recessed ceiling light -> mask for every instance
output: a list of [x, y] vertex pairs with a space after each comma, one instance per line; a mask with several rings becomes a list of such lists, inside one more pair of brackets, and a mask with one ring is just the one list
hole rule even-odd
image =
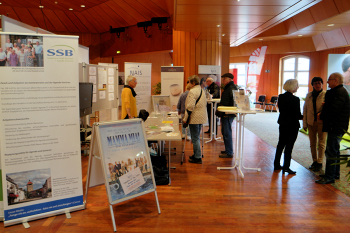
[[329, 24], [326, 26], [334, 26], [334, 24]]
[[44, 6], [40, 5], [39, 8], [44, 8]]
[[122, 52], [120, 51], [116, 51], [117, 54], [120, 54]]
[[299, 35], [297, 36], [302, 37], [304, 35]]
[[264, 39], [259, 39], [261, 41]]
[[217, 25], [217, 27], [220, 27], [222, 25]]
[[73, 9], [74, 8], [70, 8], [68, 9], [72, 11]]
[[81, 5], [81, 7], [85, 7], [85, 5]]
[[55, 0], [55, 4], [58, 4], [57, 0], [56, 2]]
[[222, 34], [222, 36], [225, 36], [225, 34]]

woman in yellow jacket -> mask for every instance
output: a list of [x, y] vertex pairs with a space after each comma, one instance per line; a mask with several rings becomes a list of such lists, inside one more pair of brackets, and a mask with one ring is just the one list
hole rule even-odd
[[122, 99], [122, 110], [121, 119], [128, 119], [132, 118], [137, 117], [136, 97], [136, 93], [134, 90], [137, 84], [137, 80], [135, 76], [129, 75], [127, 78], [125, 83], [127, 84], [122, 91], [121, 97]]

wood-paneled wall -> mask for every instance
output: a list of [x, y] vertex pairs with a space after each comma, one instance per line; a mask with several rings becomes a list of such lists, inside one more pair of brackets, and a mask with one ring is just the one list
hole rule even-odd
[[[262, 68], [257, 95], [265, 94], [268, 101], [270, 100], [271, 96], [279, 94], [280, 86], [282, 85], [280, 82], [280, 73], [281, 75], [280, 65], [281, 59], [287, 56], [296, 55], [301, 55], [306, 56], [310, 58], [310, 70], [309, 74], [310, 80], [314, 77], [321, 77], [324, 82], [324, 90], [327, 86], [328, 64], [328, 54], [344, 54], [350, 47], [343, 47], [341, 48], [332, 49], [321, 51], [316, 52], [300, 53], [276, 54], [268, 54], [266, 55], [264, 64]], [[231, 57], [230, 61], [231, 63], [248, 62], [249, 56], [245, 56], [241, 57]], [[309, 84], [309, 91], [313, 90], [311, 84]], [[270, 73], [265, 73], [265, 70], [270, 70]]]
[[[198, 65], [212, 65], [221, 66], [224, 60], [225, 64], [225, 70], [229, 71], [228, 70], [229, 60], [229, 53], [226, 51], [224, 59], [223, 56], [223, 51], [222, 53], [223, 46], [221, 42], [216, 41], [202, 40], [198, 40], [199, 34], [197, 33], [181, 31], [174, 31], [173, 42], [173, 60], [174, 66], [184, 66], [184, 70], [185, 76], [184, 84], [186, 83], [187, 77], [198, 73]], [[226, 50], [230, 47], [226, 46], [225, 48]]]

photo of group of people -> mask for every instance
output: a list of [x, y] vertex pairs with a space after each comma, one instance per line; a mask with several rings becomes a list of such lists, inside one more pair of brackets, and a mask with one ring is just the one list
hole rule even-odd
[[0, 57], [0, 66], [13, 67], [43, 67], [43, 36], [31, 36], [9, 35], [1, 36]]

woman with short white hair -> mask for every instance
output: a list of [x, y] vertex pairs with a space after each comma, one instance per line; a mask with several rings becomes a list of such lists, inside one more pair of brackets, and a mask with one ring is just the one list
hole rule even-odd
[[[276, 149], [274, 164], [274, 170], [278, 170], [283, 169], [283, 173], [287, 172], [289, 174], [296, 174], [296, 172], [290, 169], [291, 156], [293, 147], [298, 135], [299, 130], [300, 126], [299, 120], [303, 119], [300, 109], [300, 99], [292, 94], [296, 93], [299, 87], [297, 79], [289, 79], [284, 83], [283, 88], [286, 92], [279, 95], [278, 106], [280, 113], [278, 120], [279, 128], [279, 140]], [[283, 168], [280, 164], [280, 159], [284, 149], [284, 163]]]

